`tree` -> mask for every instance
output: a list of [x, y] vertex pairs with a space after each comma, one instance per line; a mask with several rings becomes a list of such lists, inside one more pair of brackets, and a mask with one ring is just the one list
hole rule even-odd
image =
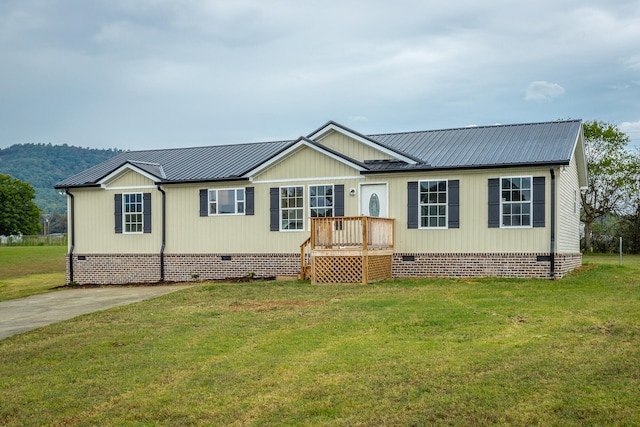
[[635, 164], [632, 154], [625, 149], [629, 141], [629, 137], [612, 124], [596, 121], [588, 121], [583, 124], [586, 160], [589, 180], [588, 189], [581, 194], [583, 208], [581, 214], [581, 220], [584, 224], [585, 240], [585, 251], [590, 252], [592, 249], [591, 240], [594, 221], [608, 214], [620, 214], [625, 207], [629, 194], [634, 191], [635, 183]]
[[621, 220], [621, 230], [620, 234], [624, 239], [624, 245], [627, 252], [636, 254], [640, 253], [640, 153], [635, 152], [633, 156], [633, 173], [635, 180], [635, 184], [630, 192]]
[[15, 179], [8, 175], [0, 174], [0, 234], [5, 236], [21, 234], [26, 235], [33, 235], [38, 233], [40, 229], [40, 211], [34, 201], [35, 195], [35, 191], [31, 185], [25, 182]]

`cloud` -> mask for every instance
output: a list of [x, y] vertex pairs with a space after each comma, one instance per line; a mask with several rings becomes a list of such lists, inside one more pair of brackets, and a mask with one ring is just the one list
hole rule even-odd
[[633, 122], [624, 122], [620, 123], [619, 128], [633, 140], [640, 139], [640, 120]]
[[544, 81], [535, 81], [530, 83], [526, 90], [525, 101], [546, 101], [548, 102], [557, 97], [564, 95], [565, 89], [561, 86], [557, 84]]

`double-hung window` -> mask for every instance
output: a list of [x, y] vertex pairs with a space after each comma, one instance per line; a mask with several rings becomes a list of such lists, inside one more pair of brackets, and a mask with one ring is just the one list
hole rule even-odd
[[501, 180], [501, 209], [502, 227], [532, 227], [532, 177], [503, 177]]
[[123, 217], [124, 233], [143, 233], [143, 206], [142, 193], [125, 193], [122, 198], [123, 208]]
[[313, 186], [309, 186], [309, 195], [310, 217], [334, 217], [334, 185], [315, 185]]
[[286, 187], [280, 187], [280, 218], [281, 230], [304, 230], [304, 186], [288, 186]]
[[419, 182], [419, 201], [420, 223], [420, 228], [447, 228], [447, 180], [429, 180]]
[[208, 190], [208, 215], [241, 215], [245, 213], [245, 188], [234, 188], [232, 189], [212, 189]]

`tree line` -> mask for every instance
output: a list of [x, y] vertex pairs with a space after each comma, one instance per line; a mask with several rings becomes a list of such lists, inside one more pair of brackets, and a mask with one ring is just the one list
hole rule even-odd
[[58, 145], [40, 143], [36, 144], [29, 143], [25, 144], [16, 144], [4, 149], [0, 149], [0, 173], [4, 174], [28, 183], [35, 189], [35, 202], [43, 214], [50, 215], [55, 213], [66, 215], [67, 206], [66, 195], [62, 194], [54, 189], [55, 184], [65, 179], [102, 162], [122, 152], [118, 149], [96, 149], [71, 146], [66, 144]]

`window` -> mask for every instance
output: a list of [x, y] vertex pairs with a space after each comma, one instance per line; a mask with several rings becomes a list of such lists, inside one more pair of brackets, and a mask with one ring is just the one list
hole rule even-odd
[[309, 195], [310, 217], [334, 217], [334, 190], [333, 185], [317, 185], [315, 186], [309, 186]]
[[245, 188], [239, 188], [237, 189], [212, 189], [208, 190], [208, 215], [226, 215], [245, 214]]
[[531, 227], [532, 197], [532, 177], [510, 177], [508, 178], [501, 178], [501, 197], [502, 227]]
[[301, 186], [289, 186], [287, 187], [280, 187], [280, 218], [281, 230], [304, 230], [304, 188]]
[[420, 223], [420, 228], [446, 228], [447, 224], [447, 180], [432, 180], [428, 181], [419, 181], [419, 201]]
[[123, 217], [124, 233], [143, 233], [143, 208], [142, 193], [125, 193], [122, 198], [123, 202]]

